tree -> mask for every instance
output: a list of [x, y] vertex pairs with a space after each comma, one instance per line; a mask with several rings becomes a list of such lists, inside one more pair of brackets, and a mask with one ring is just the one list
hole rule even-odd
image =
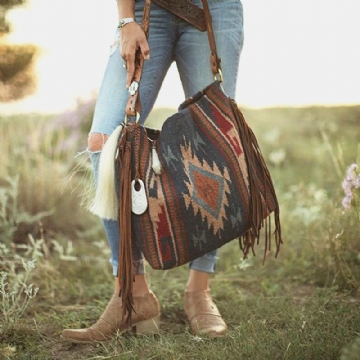
[[11, 27], [6, 20], [6, 15], [7, 11], [15, 6], [23, 5], [28, 0], [0, 0], [0, 102], [6, 102], [19, 99], [31, 94], [35, 91], [35, 79], [33, 66], [35, 61], [35, 56], [37, 52], [37, 48], [33, 45], [28, 44], [22, 45], [11, 45], [6, 42], [7, 35], [11, 31]]

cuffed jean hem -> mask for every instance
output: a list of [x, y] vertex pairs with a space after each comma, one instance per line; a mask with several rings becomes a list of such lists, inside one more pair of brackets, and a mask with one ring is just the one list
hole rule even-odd
[[[142, 260], [137, 260], [133, 261], [134, 267], [134, 271], [135, 275], [143, 275], [146, 273], [145, 268], [145, 262], [142, 258]], [[113, 276], [117, 276], [118, 274], [118, 261], [110, 259], [109, 261], [112, 265], [113, 269]]]
[[189, 267], [190, 269], [209, 273], [214, 273], [216, 268], [216, 263], [218, 259], [218, 257], [210, 253], [209, 253], [189, 263]]

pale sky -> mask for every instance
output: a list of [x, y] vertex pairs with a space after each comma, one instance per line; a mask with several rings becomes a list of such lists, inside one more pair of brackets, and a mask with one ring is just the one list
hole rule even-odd
[[[360, 104], [360, 0], [301, 0], [243, 0], [245, 24], [245, 42], [240, 64], [236, 101], [242, 105], [248, 107]], [[87, 98], [98, 90], [109, 53], [109, 49], [117, 24], [116, 2], [112, 0], [29, 0], [28, 6], [11, 11], [8, 18], [12, 22], [14, 30], [9, 39], [13, 42], [22, 43], [28, 42], [38, 44], [42, 49], [42, 54], [37, 62], [38, 90], [36, 94], [24, 100], [7, 104], [0, 104], [0, 115], [15, 112], [44, 112], [63, 111], [74, 106], [77, 98]], [[177, 107], [183, 99], [182, 91], [175, 67], [171, 67], [155, 106]]]

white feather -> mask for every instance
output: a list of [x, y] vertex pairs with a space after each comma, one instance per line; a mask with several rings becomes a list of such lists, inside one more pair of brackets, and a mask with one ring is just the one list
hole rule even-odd
[[122, 124], [115, 129], [106, 142], [103, 148], [100, 156], [98, 174], [98, 182], [94, 199], [89, 210], [94, 214], [104, 219], [111, 219], [116, 220], [118, 213], [118, 202], [115, 184], [115, 155], [117, 148], [117, 144], [123, 128]]

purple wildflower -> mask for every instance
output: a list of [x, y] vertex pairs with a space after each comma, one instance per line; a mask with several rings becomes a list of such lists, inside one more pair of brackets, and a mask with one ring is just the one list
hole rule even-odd
[[346, 195], [347, 194], [352, 193], [352, 181], [347, 179], [348, 178], [345, 178], [342, 183], [342, 187]]
[[350, 209], [352, 204], [355, 200], [356, 196], [354, 189], [359, 189], [360, 187], [360, 174], [357, 174], [357, 170], [358, 168], [357, 164], [353, 163], [354, 164], [351, 164], [347, 171], [346, 176], [342, 183], [342, 187], [344, 191], [345, 195], [345, 196], [342, 201], [342, 204], [345, 209]]
[[353, 163], [353, 165], [352, 163], [348, 169], [348, 170], [347, 174], [350, 176], [353, 176], [355, 171], [356, 171], [358, 167], [357, 168], [357, 164]]
[[347, 209], [347, 210], [351, 208], [352, 197], [352, 193], [350, 193], [350, 194], [344, 197], [342, 201], [342, 204], [345, 209]]

